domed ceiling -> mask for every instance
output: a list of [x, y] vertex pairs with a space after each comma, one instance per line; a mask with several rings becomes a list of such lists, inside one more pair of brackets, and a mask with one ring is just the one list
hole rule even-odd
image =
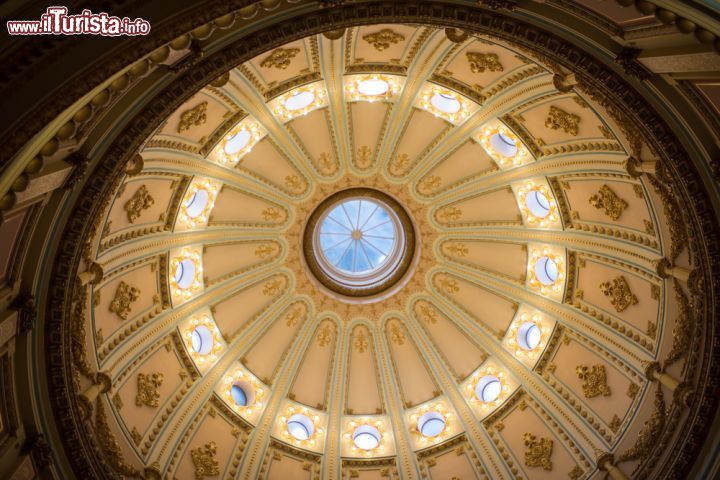
[[88, 420], [110, 465], [123, 475], [185, 479], [453, 478], [583, 479], [636, 474], [667, 418], [677, 419], [693, 392], [682, 383], [691, 334], [691, 260], [662, 171], [634, 127], [601, 105], [590, 91], [578, 89], [573, 76], [558, 74], [513, 45], [456, 30], [400, 24], [378, 24], [310, 36], [271, 50], [233, 69], [182, 104], [143, 145], [97, 219], [95, 234], [85, 251], [73, 309], [76, 383]]

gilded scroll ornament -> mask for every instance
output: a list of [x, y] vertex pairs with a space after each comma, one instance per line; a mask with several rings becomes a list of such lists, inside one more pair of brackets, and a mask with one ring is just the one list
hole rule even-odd
[[448, 207], [441, 209], [437, 216], [446, 222], [451, 221], [456, 221], [461, 218], [463, 213], [462, 210], [456, 207]]
[[602, 185], [597, 193], [593, 195], [589, 198], [589, 204], [598, 209], [602, 209], [607, 216], [613, 220], [618, 220], [624, 211], [628, 207], [628, 203], [617, 195], [608, 185]]
[[254, 254], [257, 258], [264, 259], [271, 256], [275, 254], [275, 246], [272, 244], [262, 244], [255, 249]]
[[607, 383], [605, 366], [597, 364], [592, 366], [580, 365], [576, 366], [576, 373], [579, 379], [583, 382], [582, 387], [583, 393], [586, 398], [593, 398], [601, 395], [604, 396], [610, 396], [611, 390]]
[[551, 106], [545, 122], [545, 127], [555, 130], [561, 129], [565, 132], [573, 136], [578, 136], [578, 125], [580, 121], [580, 117], [578, 115], [567, 112], [555, 106]]
[[124, 208], [127, 214], [128, 221], [132, 223], [139, 218], [143, 210], [147, 210], [154, 204], [154, 200], [145, 185], [141, 185], [129, 200], [125, 203]]
[[153, 373], [149, 374], [139, 373], [137, 377], [137, 386], [136, 405], [141, 406], [158, 407], [160, 395], [158, 389], [162, 385], [164, 377], [162, 373]]
[[265, 209], [261, 211], [261, 213], [263, 217], [266, 221], [277, 221], [281, 218], [281, 214], [278, 210], [273, 207], [269, 207]]
[[220, 474], [219, 464], [215, 458], [216, 451], [217, 447], [215, 442], [211, 441], [200, 447], [191, 450], [191, 456], [194, 467], [196, 480], [203, 480], [207, 477], [216, 476]]
[[177, 132], [181, 133], [189, 129], [194, 126], [198, 126], [207, 122], [207, 110], [208, 102], [204, 101], [190, 109], [182, 112], [179, 124], [178, 123]]
[[355, 340], [354, 344], [356, 351], [360, 353], [364, 353], [367, 349], [369, 345], [367, 339], [365, 335], [362, 331], [360, 331], [357, 336]]
[[638, 303], [637, 297], [631, 292], [630, 287], [626, 279], [621, 275], [611, 281], [603, 282], [599, 285], [599, 287], [602, 293], [610, 298], [610, 302], [615, 308], [618, 313], [622, 312], [629, 307]]
[[280, 290], [282, 286], [282, 282], [278, 278], [273, 280], [265, 283], [263, 290], [263, 295], [269, 296], [276, 295]]
[[418, 313], [422, 320], [430, 324], [435, 324], [437, 321], [437, 314], [435, 310], [428, 304], [423, 302], [418, 305]]
[[278, 48], [272, 52], [265, 58], [261, 61], [260, 66], [264, 68], [275, 68], [283, 70], [287, 69], [290, 65], [293, 58], [300, 52], [300, 48]]
[[284, 178], [285, 186], [295, 192], [302, 192], [304, 189], [304, 184], [297, 175], [289, 175]]
[[304, 309], [300, 306], [297, 307], [288, 312], [285, 318], [286, 322], [286, 326], [291, 327], [297, 325], [298, 321], [303, 317]]
[[388, 28], [385, 28], [380, 31], [365, 35], [361, 38], [373, 46], [377, 51], [381, 52], [388, 48], [390, 48], [391, 44], [397, 44], [400, 42], [406, 40], [404, 36]]
[[457, 281], [453, 279], [440, 278], [437, 283], [449, 294], [458, 293], [460, 289]]
[[317, 337], [318, 344], [320, 347], [324, 347], [328, 345], [332, 339], [332, 330], [330, 324], [326, 323], [319, 331]]
[[129, 285], [122, 280], [118, 285], [114, 297], [109, 306], [109, 311], [114, 313], [123, 320], [126, 320], [131, 310], [131, 304], [138, 300], [141, 291], [137, 288]]
[[441, 186], [442, 178], [436, 175], [431, 175], [424, 178], [420, 181], [418, 188], [421, 192], [428, 194], [433, 192]]
[[405, 340], [405, 336], [398, 324], [394, 322], [390, 329], [391, 338], [392, 342], [399, 346], [403, 345]]
[[528, 433], [523, 434], [524, 443], [526, 448], [525, 455], [525, 465], [529, 467], [541, 467], [547, 471], [552, 471], [552, 466], [551, 458], [553, 447], [553, 440], [548, 438], [541, 438], [538, 440], [535, 435]]
[[466, 52], [466, 56], [472, 72], [475, 73], [484, 73], [486, 70], [490, 72], [502, 72], [504, 69], [499, 60], [498, 54], [490, 53], [485, 54], [477, 52]]
[[394, 174], [398, 175], [405, 171], [409, 165], [410, 161], [409, 155], [405, 153], [401, 153], [396, 156], [390, 163], [390, 169]]
[[469, 249], [465, 244], [461, 243], [451, 243], [446, 246], [446, 251], [451, 255], [458, 257], [466, 257], [469, 253]]

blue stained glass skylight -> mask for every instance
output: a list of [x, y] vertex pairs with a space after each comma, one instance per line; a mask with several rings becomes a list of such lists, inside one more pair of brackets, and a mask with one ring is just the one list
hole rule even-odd
[[322, 222], [319, 234], [319, 241], [322, 254], [330, 265], [347, 275], [365, 275], [381, 269], [388, 260], [395, 247], [397, 240], [396, 226], [385, 207], [371, 200], [365, 199], [351, 199], [336, 205], [328, 214]]

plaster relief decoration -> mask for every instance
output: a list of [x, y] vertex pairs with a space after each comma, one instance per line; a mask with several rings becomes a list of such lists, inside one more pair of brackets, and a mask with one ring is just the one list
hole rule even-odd
[[366, 168], [370, 166], [372, 151], [370, 147], [365, 145], [360, 147], [357, 152], [357, 163], [359, 168]]
[[371, 44], [377, 51], [381, 52], [388, 48], [393, 44], [397, 44], [400, 42], [406, 40], [404, 36], [388, 28], [385, 28], [379, 31], [369, 34], [363, 36], [363, 40]]
[[561, 129], [565, 132], [573, 136], [578, 136], [578, 125], [580, 121], [580, 117], [579, 116], [565, 111], [555, 106], [551, 106], [545, 122], [545, 127], [555, 130]]
[[109, 306], [109, 311], [115, 313], [121, 320], [126, 320], [131, 310], [131, 304], [136, 301], [137, 301], [141, 292], [140, 289], [131, 286], [123, 281], [118, 284], [114, 297]]
[[628, 207], [628, 203], [617, 195], [608, 185], [602, 185], [597, 193], [593, 195], [589, 198], [589, 203], [596, 208], [604, 210], [604, 213], [613, 220], [618, 220], [624, 211]]
[[364, 333], [365, 332], [360, 331], [356, 339], [355, 340], [354, 344], [356, 351], [360, 353], [364, 353], [367, 349], [369, 345], [366, 337]]
[[261, 62], [260, 66], [264, 68], [275, 68], [283, 70], [287, 69], [290, 65], [293, 58], [300, 52], [300, 48], [287, 48], [289, 49], [279, 48], [275, 50]]
[[399, 346], [403, 345], [405, 340], [405, 336], [397, 322], [393, 322], [390, 329], [391, 337], [392, 342]]
[[611, 390], [607, 383], [605, 365], [591, 365], [593, 366], [580, 365], [576, 366], [576, 373], [579, 379], [584, 382], [582, 386], [583, 393], [586, 398], [593, 398], [601, 395], [604, 396], [611, 396]]
[[202, 480], [207, 477], [212, 477], [220, 474], [219, 465], [215, 458], [217, 445], [212, 441], [205, 444], [204, 446], [191, 450], [191, 456], [195, 471], [195, 476], [196, 480]]
[[177, 128], [177, 133], [182, 133], [194, 126], [198, 126], [207, 122], [207, 109], [208, 103], [207, 101], [203, 101], [191, 109], [184, 111], [181, 115], [180, 121]]
[[319, 331], [317, 336], [318, 346], [323, 347], [328, 346], [332, 339], [332, 330], [329, 323], [326, 323]]
[[127, 214], [128, 221], [132, 223], [140, 217], [142, 211], [150, 208], [154, 204], [154, 200], [145, 185], [141, 185], [132, 197], [125, 203], [124, 208]]
[[466, 56], [472, 72], [475, 73], [484, 73], [486, 70], [490, 72], [502, 72], [504, 69], [499, 60], [498, 54], [490, 53], [485, 54], [477, 52], [466, 52]]
[[523, 437], [526, 448], [525, 455], [525, 465], [529, 467], [541, 467], [547, 471], [552, 471], [552, 463], [551, 458], [553, 447], [553, 440], [546, 438], [541, 438], [538, 440], [536, 436], [530, 433], [525, 433]]
[[158, 407], [160, 395], [158, 391], [159, 387], [162, 385], [164, 377], [162, 373], [155, 373], [149, 374], [139, 373], [137, 377], [137, 386], [136, 405], [141, 406]]
[[638, 303], [638, 299], [631, 291], [627, 280], [621, 275], [611, 281], [607, 281], [600, 284], [599, 287], [602, 293], [610, 298], [610, 302], [615, 308], [618, 313], [622, 312], [629, 307]]

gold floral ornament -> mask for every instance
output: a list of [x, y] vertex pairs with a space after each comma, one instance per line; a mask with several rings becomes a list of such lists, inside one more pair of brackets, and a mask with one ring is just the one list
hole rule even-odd
[[618, 313], [625, 311], [628, 307], [638, 303], [637, 297], [631, 292], [630, 287], [625, 277], [621, 275], [615, 278], [610, 281], [602, 282], [599, 287], [602, 293], [610, 298], [610, 302], [615, 308]]
[[485, 54], [477, 52], [465, 52], [472, 73], [484, 73], [485, 71], [494, 72], [502, 72], [504, 69], [499, 60], [498, 54], [490, 53]]
[[456, 221], [461, 218], [463, 213], [461, 209], [454, 207], [446, 207], [440, 210], [436, 217], [441, 219], [446, 223], [450, 221]]
[[526, 448], [524, 460], [527, 467], [541, 467], [547, 471], [552, 471], [552, 463], [551, 458], [553, 447], [553, 440], [548, 438], [541, 438], [538, 440], [536, 436], [530, 433], [525, 433], [523, 436], [524, 443]]
[[399, 346], [403, 345], [405, 340], [405, 335], [400, 327], [397, 322], [393, 322], [390, 328], [391, 339], [393, 343]]
[[126, 320], [131, 310], [131, 304], [136, 301], [137, 301], [141, 292], [140, 289], [131, 286], [123, 281], [118, 284], [114, 297], [109, 306], [109, 311], [114, 313], [123, 320]]
[[427, 323], [431, 324], [435, 324], [437, 321], [437, 313], [432, 306], [426, 302], [419, 302], [416, 306], [416, 311], [420, 318]]
[[355, 340], [354, 345], [356, 349], [359, 353], [364, 353], [367, 349], [369, 345], [367, 338], [364, 333], [363, 331], [360, 331], [357, 336]]
[[287, 69], [290, 65], [293, 58], [300, 52], [300, 48], [278, 48], [265, 58], [260, 64], [261, 67], [266, 68], [275, 68], [283, 70]]
[[263, 288], [263, 294], [267, 296], [271, 296], [275, 295], [279, 293], [283, 286], [282, 280], [278, 279], [274, 279], [266, 283]]
[[286, 326], [291, 327], [297, 325], [298, 321], [301, 321], [304, 317], [305, 310], [302, 306], [298, 306], [288, 312], [285, 318], [286, 322]]
[[198, 126], [207, 122], [207, 110], [208, 102], [204, 101], [190, 109], [182, 112], [179, 124], [178, 123], [177, 132], [181, 133], [189, 129], [194, 126]]
[[440, 277], [437, 281], [438, 286], [442, 287], [448, 294], [458, 293], [460, 289], [457, 281], [453, 279], [449, 279], [444, 277]]
[[317, 336], [318, 346], [323, 347], [328, 346], [332, 339], [332, 335], [333, 331], [329, 323], [326, 323], [319, 331]]
[[285, 186], [295, 193], [301, 193], [305, 191], [306, 185], [304, 181], [300, 179], [297, 175], [287, 175], [284, 180]]
[[263, 217], [266, 221], [275, 221], [275, 222], [279, 221], [282, 217], [281, 213], [276, 208], [272, 207], [267, 207], [269, 208], [263, 209], [261, 213]]
[[390, 171], [395, 175], [400, 175], [406, 170], [410, 163], [410, 159], [408, 155], [404, 153], [400, 153], [390, 162]]
[[220, 474], [219, 465], [215, 457], [217, 445], [212, 440], [201, 447], [191, 450], [191, 456], [195, 471], [195, 476], [196, 480], [202, 480], [207, 477], [216, 476]]
[[578, 136], [578, 125], [580, 121], [580, 117], [578, 115], [567, 112], [555, 106], [551, 106], [545, 122], [545, 126], [551, 129], [556, 130], [562, 129], [564, 132], [574, 136]]
[[276, 249], [274, 244], [261, 244], [255, 249], [254, 254], [257, 258], [264, 259], [274, 255], [276, 253]]
[[162, 385], [164, 377], [162, 373], [155, 373], [149, 374], [139, 373], [137, 377], [137, 386], [136, 405], [141, 406], [158, 407], [160, 395], [158, 391], [159, 387]]
[[142, 211], [150, 208], [154, 203], [154, 198], [150, 195], [146, 186], [142, 185], [124, 205], [124, 210], [126, 211], [128, 220], [130, 223], [134, 223], [140, 216]]
[[358, 150], [356, 155], [358, 167], [362, 168], [366, 168], [370, 166], [372, 153], [372, 149], [368, 146], [361, 146]]
[[436, 175], [431, 175], [422, 179], [419, 183], [418, 190], [422, 193], [427, 194], [431, 194], [441, 186], [442, 178]]
[[400, 42], [406, 40], [404, 36], [388, 28], [385, 28], [380, 31], [364, 35], [363, 40], [371, 44], [377, 51], [381, 52], [391, 47], [391, 44], [397, 44]]
[[608, 185], [602, 185], [597, 193], [593, 195], [589, 198], [589, 204], [598, 209], [602, 209], [607, 216], [613, 220], [618, 220], [624, 211], [628, 207], [628, 203], [617, 195]]
[[596, 364], [591, 366], [579, 365], [576, 368], [576, 373], [579, 379], [583, 382], [582, 387], [583, 393], [586, 398], [593, 398], [599, 396], [611, 396], [611, 390], [607, 383], [605, 365]]
[[460, 257], [464, 257], [468, 255], [469, 251], [468, 247], [463, 243], [458, 242], [456, 243], [450, 243], [445, 245], [445, 249], [448, 254], [453, 256]]

